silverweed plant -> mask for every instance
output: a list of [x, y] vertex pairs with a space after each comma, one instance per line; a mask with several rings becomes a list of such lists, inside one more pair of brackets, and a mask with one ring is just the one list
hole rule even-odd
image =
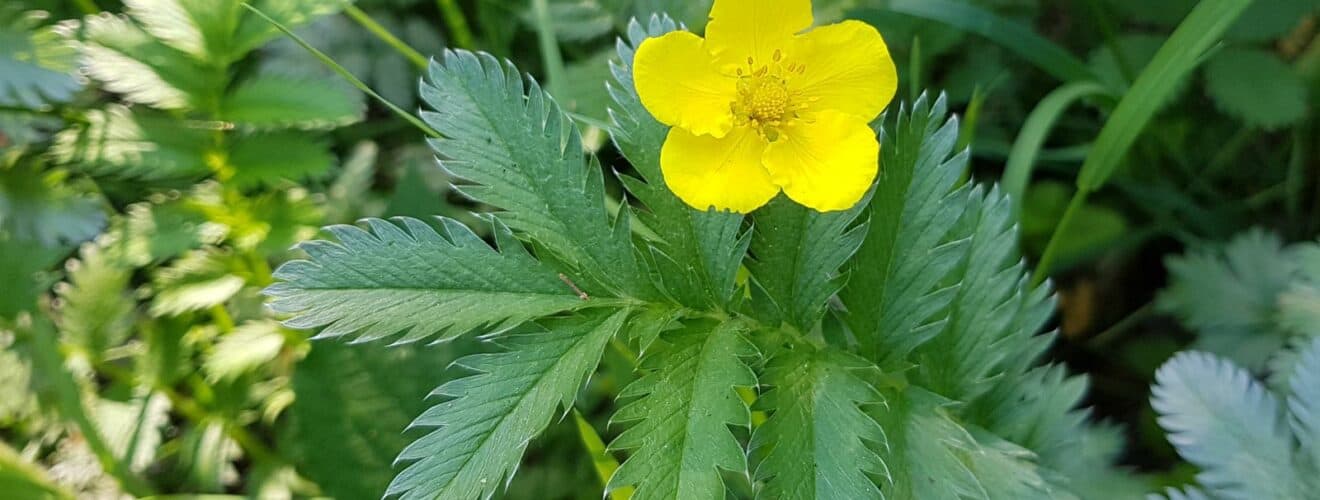
[[638, 45], [683, 28], [662, 15], [629, 25], [612, 70], [609, 135], [635, 171], [614, 171], [625, 201], [615, 203], [598, 160], [584, 153], [578, 128], [536, 81], [491, 55], [452, 49], [431, 63], [422, 87], [423, 121], [438, 134], [429, 145], [462, 194], [495, 209], [481, 219], [493, 245], [456, 220], [399, 218], [327, 227], [328, 239], [301, 243], [305, 258], [283, 264], [266, 293], [288, 327], [319, 330], [318, 338], [402, 344], [477, 336], [491, 349], [456, 360], [450, 376], [431, 393], [436, 402], [411, 424], [427, 431], [398, 455], [403, 466], [384, 494], [401, 498], [475, 499], [496, 496], [512, 478], [530, 442], [565, 418], [608, 350], [634, 360], [635, 380], [619, 390], [608, 428], [583, 430], [615, 436], [594, 455], [607, 494], [620, 499], [720, 499], [734, 491], [769, 499], [828, 498], [1113, 498], [1138, 495], [1142, 486], [1112, 467], [1122, 438], [1077, 408], [1087, 383], [1038, 360], [1054, 337], [1042, 332], [1055, 306], [1050, 284], [1032, 285], [1020, 256], [1010, 200], [997, 188], [967, 180], [969, 151], [957, 149], [959, 125], [942, 96], [924, 96], [891, 110], [868, 127], [879, 144], [878, 172], [860, 202], [844, 210], [820, 212], [780, 195], [750, 214], [692, 208], [667, 187], [662, 150], [670, 129], [652, 116], [638, 94], [632, 66]]

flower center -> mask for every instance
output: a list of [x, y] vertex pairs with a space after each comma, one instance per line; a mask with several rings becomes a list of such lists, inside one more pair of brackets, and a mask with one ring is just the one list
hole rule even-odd
[[777, 50], [769, 64], [759, 64], [755, 59], [748, 57], [746, 69], [737, 69], [738, 83], [736, 100], [730, 104], [738, 125], [753, 126], [766, 140], [775, 141], [778, 136], [778, 129], [790, 121], [799, 117], [799, 113], [805, 108], [805, 100], [797, 93], [790, 90], [789, 77], [795, 74], [801, 74], [805, 67], [797, 64], [782, 65], [782, 53]]

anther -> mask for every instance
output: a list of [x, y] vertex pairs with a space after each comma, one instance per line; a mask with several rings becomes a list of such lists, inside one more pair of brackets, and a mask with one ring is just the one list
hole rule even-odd
[[777, 48], [773, 55], [773, 61], [778, 62], [782, 59], [782, 52], [778, 49]]

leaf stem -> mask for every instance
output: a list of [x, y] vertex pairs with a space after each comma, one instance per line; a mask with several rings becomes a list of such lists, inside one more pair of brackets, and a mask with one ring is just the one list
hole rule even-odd
[[422, 54], [397, 37], [355, 5], [349, 4], [344, 7], [344, 13], [368, 31], [406, 58], [419, 69], [426, 70], [428, 63], [427, 58]]
[[455, 0], [437, 0], [437, 4], [443, 19], [456, 47], [469, 50], [475, 48], [474, 36], [473, 35], [466, 17], [461, 8]]

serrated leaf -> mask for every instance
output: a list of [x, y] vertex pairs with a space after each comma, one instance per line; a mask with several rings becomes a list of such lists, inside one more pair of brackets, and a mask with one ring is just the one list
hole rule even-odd
[[1293, 124], [1307, 116], [1308, 94], [1305, 83], [1295, 70], [1273, 53], [1254, 49], [1230, 49], [1221, 51], [1208, 61], [1206, 69], [1206, 84], [1207, 92], [1221, 111], [1245, 121], [1247, 125], [1273, 129]]
[[744, 327], [734, 321], [718, 324], [693, 324], [662, 336], [663, 347], [655, 347], [642, 361], [642, 368], [651, 370], [619, 393], [620, 398], [638, 398], [615, 412], [610, 422], [633, 423], [610, 444], [611, 449], [628, 450], [632, 453], [609, 481], [608, 492], [627, 486], [636, 486], [632, 500], [673, 499], [721, 499], [726, 494], [719, 470], [746, 474], [747, 464], [743, 449], [729, 429], [730, 425], [750, 427], [750, 413], [734, 387], [755, 387], [757, 380], [744, 359], [757, 355], [756, 350], [743, 336]]
[[280, 435], [280, 449], [299, 464], [298, 470], [319, 485], [325, 494], [338, 498], [381, 498], [393, 475], [392, 461], [414, 436], [401, 432], [413, 418], [427, 408], [424, 398], [455, 356], [453, 346], [389, 346], [378, 344], [351, 346], [335, 342], [314, 342], [308, 356], [298, 364], [292, 381], [297, 398], [288, 411], [289, 428]]
[[866, 205], [862, 203], [847, 211], [823, 213], [803, 207], [781, 196], [753, 214], [753, 222], [756, 228], [750, 248], [752, 259], [748, 264], [753, 280], [764, 292], [776, 312], [775, 316], [804, 332], [810, 332], [825, 312], [828, 300], [842, 287], [845, 279], [839, 272], [844, 263], [856, 253], [866, 233], [866, 226], [853, 224]]
[[1290, 423], [1293, 434], [1302, 445], [1301, 452], [1307, 456], [1313, 468], [1320, 469], [1320, 338], [1311, 341], [1302, 354], [1290, 377], [1291, 394], [1286, 402], [1291, 415]]
[[43, 246], [52, 247], [80, 243], [92, 238], [101, 231], [106, 222], [106, 216], [102, 209], [102, 203], [96, 197], [80, 193], [69, 185], [67, 172], [60, 170], [45, 170], [37, 164], [22, 164], [9, 168], [0, 167], [0, 229], [8, 232], [20, 240], [34, 241]]
[[890, 405], [869, 412], [881, 423], [890, 444], [881, 454], [890, 474], [890, 482], [883, 489], [886, 498], [905, 499], [947, 498], [1012, 499], [1065, 499], [1071, 496], [1052, 489], [1037, 472], [1030, 452], [986, 433], [965, 427], [953, 419], [947, 412], [949, 401], [914, 386], [893, 397], [887, 397]]
[[391, 484], [385, 495], [399, 495], [400, 499], [441, 498], [459, 500], [487, 498], [507, 483], [528, 443], [545, 429], [555, 415], [572, 407], [576, 394], [596, 367], [608, 341], [618, 332], [629, 313], [622, 311], [611, 314], [597, 313], [587, 317], [546, 322], [544, 331], [500, 337], [494, 340], [506, 351], [468, 356], [455, 361], [457, 365], [479, 373], [445, 383], [431, 393], [453, 398], [428, 409], [411, 425], [436, 429], [407, 447], [399, 456], [399, 460], [412, 462]]
[[368, 218], [370, 232], [353, 226], [332, 226], [327, 229], [339, 242], [313, 241], [299, 245], [310, 257], [283, 264], [274, 275], [280, 282], [266, 289], [274, 311], [293, 315], [284, 324], [292, 328], [323, 328], [318, 337], [352, 336], [359, 342], [402, 334], [398, 342], [411, 342], [439, 334], [443, 340], [483, 327], [499, 331], [533, 319], [565, 311], [613, 303], [601, 299], [583, 300], [550, 268], [534, 260], [503, 226], [496, 223], [495, 231], [498, 249], [492, 248], [459, 222], [440, 218], [443, 234], [417, 219], [397, 218], [392, 222]]
[[126, 100], [164, 109], [183, 109], [203, 105], [198, 100], [216, 90], [213, 73], [187, 54], [162, 43], [128, 19], [107, 14], [87, 17], [84, 22], [84, 40], [81, 46], [83, 67], [88, 76], [101, 82], [107, 90], [124, 95]]
[[1268, 1], [1255, 2], [1244, 11], [1239, 19], [1225, 34], [1225, 38], [1233, 40], [1256, 41], [1265, 41], [1283, 37], [1303, 23], [1308, 16], [1320, 10], [1320, 0], [1272, 0]]
[[326, 143], [299, 132], [271, 132], [262, 134], [248, 135], [234, 138], [228, 153], [228, 163], [233, 169], [233, 176], [229, 179], [236, 187], [245, 188], [274, 184], [280, 181], [298, 182], [310, 178], [315, 178], [327, 172], [335, 160]]
[[250, 321], [221, 336], [212, 349], [205, 357], [202, 363], [202, 367], [210, 381], [222, 381], [234, 379], [274, 359], [280, 352], [285, 343], [285, 337], [277, 323], [272, 321]]
[[580, 134], [534, 80], [524, 80], [515, 67], [487, 55], [454, 50], [445, 54], [442, 62], [433, 62], [422, 90], [423, 99], [433, 111], [423, 111], [422, 118], [443, 136], [430, 141], [444, 168], [471, 183], [457, 188], [472, 199], [500, 208], [501, 219], [548, 250], [571, 270], [570, 274], [587, 293], [646, 298], [655, 295], [634, 256], [626, 219], [612, 222], [604, 201], [603, 175], [598, 165], [583, 158]]
[[111, 252], [92, 244], [82, 246], [78, 260], [71, 261], [65, 266], [68, 271], [68, 282], [57, 287], [56, 292], [59, 299], [55, 320], [66, 343], [78, 346], [91, 356], [100, 356], [106, 349], [120, 345], [130, 334], [135, 316], [136, 302], [128, 295], [132, 269], [116, 259]]
[[1229, 362], [1201, 352], [1187, 352], [1176, 356], [1158, 370], [1151, 398], [1152, 406], [1159, 416], [1158, 422], [1169, 434], [1169, 439], [1181, 456], [1199, 467], [1198, 482], [1216, 496], [1224, 499], [1303, 498], [1307, 496], [1292, 461], [1293, 443], [1277, 398], [1242, 369]]
[[206, 218], [185, 200], [174, 199], [132, 204], [125, 211], [121, 240], [115, 248], [122, 252], [126, 261], [139, 266], [160, 262], [181, 255], [206, 243], [219, 243], [214, 238], [215, 228], [208, 226]]
[[875, 368], [870, 363], [842, 352], [823, 350], [815, 352], [790, 352], [770, 360], [761, 381], [772, 388], [757, 400], [757, 409], [771, 412], [769, 418], [755, 430], [750, 443], [751, 453], [765, 457], [755, 466], [755, 478], [765, 484], [757, 494], [758, 498], [792, 500], [882, 498], [881, 491], [872, 478], [884, 477], [888, 472], [874, 447], [883, 447], [885, 440], [883, 429], [859, 407], [883, 404], [882, 394], [856, 372]]
[[11, 236], [0, 232], [0, 262], [6, 263], [0, 267], [0, 283], [11, 284], [6, 287], [5, 293], [0, 293], [0, 318], [14, 319], [21, 311], [35, 311], [37, 297], [45, 291], [52, 281], [39, 278], [38, 274], [59, 262], [63, 257], [60, 253], [28, 241], [17, 241]]
[[159, 270], [153, 280], [153, 287], [156, 291], [149, 311], [155, 317], [174, 316], [223, 304], [245, 287], [245, 280], [232, 272], [231, 256], [228, 252], [214, 248], [206, 248], [190, 252], [167, 267]]
[[[291, 28], [310, 22], [317, 17], [335, 13], [343, 9], [349, 2], [345, 0], [253, 0], [247, 3], [279, 24]], [[282, 34], [272, 23], [248, 11], [243, 11], [232, 39], [229, 54], [232, 60], [240, 59], [244, 55]], [[231, 2], [235, 0], [221, 0]]]
[[68, 101], [82, 87], [73, 75], [72, 68], [68, 62], [73, 51], [49, 29], [36, 27], [44, 14], [35, 12], [23, 14], [17, 12], [17, 6], [0, 8], [0, 16], [11, 17], [0, 22], [0, 74], [5, 75], [0, 81], [0, 105], [38, 109], [49, 104]]
[[1277, 236], [1260, 230], [1252, 230], [1240, 234], [1222, 248], [1206, 248], [1166, 259], [1172, 282], [1158, 297], [1157, 305], [1160, 310], [1174, 314], [1186, 325], [1199, 332], [1198, 347], [1230, 358], [1254, 370], [1262, 368], [1270, 356], [1285, 344], [1286, 334], [1273, 326], [1276, 299], [1293, 282], [1299, 265]]
[[649, 37], [657, 37], [678, 28], [669, 17], [653, 16], [646, 27], [634, 20], [628, 25], [628, 41], [620, 39], [616, 44], [619, 60], [611, 66], [614, 82], [609, 88], [613, 101], [610, 114], [612, 118], [611, 136], [619, 149], [641, 176], [641, 180], [627, 175], [618, 176], [628, 190], [646, 207], [637, 213], [640, 223], [656, 233], [658, 240], [651, 242], [654, 265], [662, 289], [679, 302], [694, 307], [723, 307], [733, 295], [736, 274], [750, 240], [740, 230], [743, 217], [735, 213], [695, 210], [677, 198], [664, 183], [659, 161], [659, 154], [669, 128], [656, 121], [642, 105], [635, 89], [631, 67], [636, 47]]
[[880, 359], [883, 368], [903, 357], [939, 332], [943, 320], [936, 315], [953, 299], [956, 288], [940, 284], [954, 268], [965, 250], [964, 236], [951, 234], [965, 206], [967, 184], [956, 187], [970, 157], [966, 151], [953, 155], [959, 129], [956, 117], [946, 120], [947, 106], [943, 95], [931, 103], [924, 96], [898, 112], [894, 124], [881, 135], [883, 167], [866, 213], [870, 220], [865, 240], [848, 267], [849, 281], [838, 295], [848, 310], [846, 320], [866, 356]]
[[234, 23], [242, 11], [238, 2], [230, 0], [125, 0], [126, 12], [143, 25], [143, 29], [159, 40], [202, 61], [209, 60], [223, 64], [229, 61], [227, 51]]
[[141, 471], [153, 462], [164, 438], [162, 430], [169, 420], [170, 401], [165, 396], [153, 393], [136, 397], [127, 402], [121, 402], [103, 399], [97, 401], [92, 410], [94, 422], [117, 459], [123, 462], [134, 470]]
[[69, 165], [94, 174], [145, 180], [200, 177], [211, 171], [205, 161], [205, 145], [209, 143], [209, 131], [181, 125], [180, 121], [146, 110], [134, 110], [118, 105], [112, 105], [102, 110], [91, 110], [86, 115], [87, 123], [61, 132], [56, 138], [51, 153], [58, 163]]
[[365, 110], [365, 104], [359, 94], [347, 93], [344, 88], [332, 80], [263, 75], [244, 82], [225, 97], [217, 118], [234, 123], [240, 127], [260, 129], [292, 128], [305, 129], [327, 129], [349, 124], [360, 120]]
[[[950, 302], [949, 319], [944, 330], [917, 351], [915, 357], [920, 361], [912, 378], [927, 389], [955, 400], [970, 401], [990, 389], [993, 379], [1007, 372], [1018, 376], [1050, 341], [1049, 337], [1034, 338], [1054, 313], [1054, 304], [1048, 287], [1032, 289], [1017, 247], [1018, 233], [1013, 220], [1010, 200], [995, 187], [987, 193], [978, 185], [968, 196], [965, 218], [971, 229], [965, 257], [951, 275], [961, 284]], [[1019, 380], [1012, 380], [1008, 385], [1018, 384]]]

